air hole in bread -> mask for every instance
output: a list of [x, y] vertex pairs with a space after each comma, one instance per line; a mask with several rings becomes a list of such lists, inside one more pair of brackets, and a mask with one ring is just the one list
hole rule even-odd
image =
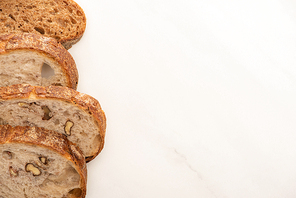
[[70, 19], [72, 24], [76, 24], [77, 22], [73, 17], [69, 16]]
[[54, 36], [52, 37], [58, 40], [62, 38], [58, 36], [57, 36]]
[[42, 67], [41, 73], [41, 77], [44, 78], [48, 78], [55, 75], [54, 70], [46, 63], [44, 63]]
[[24, 22], [28, 23], [29, 22], [27, 18], [24, 17], [23, 20]]
[[41, 27], [34, 27], [35, 30], [41, 34], [44, 34], [45, 32], [45, 30]]
[[82, 190], [79, 188], [75, 188], [73, 189], [68, 192], [68, 196], [66, 197], [71, 198], [76, 198], [81, 197], [82, 194]]
[[71, 7], [67, 7], [68, 10], [71, 14], [73, 11]]
[[14, 153], [9, 151], [3, 151], [2, 154], [3, 158], [7, 160], [9, 160], [13, 159], [14, 155]]
[[9, 17], [15, 21], [16, 21], [12, 14], [9, 14]]
[[83, 15], [82, 12], [81, 13], [78, 9], [77, 14], [78, 16], [82, 16]]
[[44, 113], [44, 115], [42, 119], [43, 120], [50, 120], [52, 118], [52, 114], [50, 109], [46, 106], [45, 105], [41, 107]]
[[57, 86], [64, 86], [60, 83], [54, 83], [50, 85]]

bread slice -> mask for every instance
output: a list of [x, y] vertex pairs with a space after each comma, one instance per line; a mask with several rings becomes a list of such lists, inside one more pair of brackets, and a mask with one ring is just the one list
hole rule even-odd
[[0, 128], [0, 197], [5, 198], [78, 198], [85, 198], [86, 190], [86, 179], [87, 175], [85, 161], [83, 155], [79, 149], [64, 136], [55, 132], [36, 127], [12, 127], [8, 125], [2, 125]]
[[96, 157], [103, 147], [106, 127], [106, 120], [105, 115], [98, 101], [92, 97], [88, 95], [80, 93], [70, 88], [53, 86], [45, 87], [26, 85], [12, 85], [14, 86], [0, 88], [0, 124], [8, 124], [14, 126], [33, 126], [42, 127], [47, 129], [56, 131], [67, 136], [69, 140], [79, 146], [86, 158], [87, 162]]
[[54, 39], [35, 34], [23, 33], [18, 34], [7, 34], [0, 36], [0, 86], [7, 86], [15, 84], [28, 84], [42, 86], [56, 85], [69, 87], [75, 89], [77, 88], [78, 78], [78, 72], [74, 60], [69, 52], [60, 44]]
[[77, 3], [72, 0], [4, 0], [0, 0], [0, 33], [17, 33], [21, 32], [36, 33], [49, 37], [55, 38], [59, 42], [67, 49], [80, 40], [86, 28], [86, 18], [83, 10]]

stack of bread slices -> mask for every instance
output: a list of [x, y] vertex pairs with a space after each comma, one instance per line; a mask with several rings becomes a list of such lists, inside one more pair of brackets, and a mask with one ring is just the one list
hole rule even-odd
[[0, 0], [0, 7], [0, 198], [82, 198], [86, 196], [86, 163], [92, 160], [99, 154], [103, 147], [106, 127], [106, 117], [98, 101], [89, 95], [76, 91], [78, 80], [78, 72], [73, 58], [67, 50], [74, 44], [79, 41], [83, 34], [86, 26], [86, 18], [84, 12], [80, 6], [72, 0]]

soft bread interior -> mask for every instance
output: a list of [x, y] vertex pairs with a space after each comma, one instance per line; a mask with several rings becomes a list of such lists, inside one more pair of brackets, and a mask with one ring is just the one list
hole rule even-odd
[[0, 197], [7, 198], [66, 198], [70, 197], [77, 198], [81, 196], [81, 179], [79, 174], [72, 163], [64, 157], [58, 153], [49, 149], [40, 146], [18, 143], [8, 143], [4, 144], [0, 144]]
[[99, 133], [97, 124], [92, 115], [76, 106], [64, 101], [55, 99], [13, 99], [15, 100], [0, 101], [0, 124], [8, 124], [14, 126], [33, 126], [42, 127], [47, 129], [56, 131], [67, 136], [70, 141], [78, 145], [85, 156], [86, 157], [90, 157], [96, 154], [99, 148], [100, 148], [101, 140]]
[[69, 43], [65, 46], [68, 48], [73, 44], [79, 40], [83, 33], [85, 29], [86, 21], [85, 15], [82, 9], [78, 4], [71, 0], [28, 0], [24, 1], [16, 0], [1, 0], [0, 3], [0, 29], [1, 33], [23, 32], [27, 32], [40, 34], [48, 37], [52, 37], [63, 43]]
[[60, 65], [55, 61], [51, 58], [42, 53], [36, 51], [30, 50], [15, 50], [0, 55], [0, 64], [1, 68], [0, 73], [0, 86], [2, 87], [11, 85], [16, 84], [29, 84], [37, 86], [47, 86], [51, 85], [64, 86], [68, 86], [67, 79]]

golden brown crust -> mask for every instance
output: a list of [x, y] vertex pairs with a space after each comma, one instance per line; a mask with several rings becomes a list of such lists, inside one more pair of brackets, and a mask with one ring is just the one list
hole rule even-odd
[[86, 194], [86, 190], [87, 172], [86, 167], [85, 160], [82, 153], [78, 147], [77, 147], [71, 142], [63, 135], [56, 132], [37, 127], [33, 127], [23, 126], [12, 127], [9, 125], [0, 125], [0, 144], [15, 143], [20, 143], [36, 145], [52, 150], [58, 153], [73, 163], [76, 167], [77, 172], [80, 174], [81, 180], [81, 186], [82, 194], [81, 198], [84, 198]]
[[82, 8], [73, 0], [28, 0], [24, 1], [14, 0], [0, 0], [0, 34], [5, 33], [15, 33], [26, 32], [38, 34], [54, 38], [68, 49], [74, 44], [80, 40], [84, 33], [86, 26], [86, 17]]
[[5, 34], [0, 36], [0, 55], [8, 52], [14, 50], [35, 50], [44, 54], [58, 62], [67, 78], [68, 83], [68, 87], [75, 89], [77, 88], [78, 80], [78, 73], [76, 65], [74, 60], [70, 53], [59, 43], [55, 39], [47, 37], [42, 36], [37, 34], [25, 33], [11, 34]]
[[92, 115], [98, 127], [101, 140], [100, 148], [97, 148], [97, 153], [92, 156], [87, 156], [86, 161], [88, 162], [95, 158], [99, 154], [103, 148], [106, 129], [106, 119], [105, 114], [100, 105], [98, 101], [94, 98], [86, 94], [80, 93], [72, 89], [65, 87], [52, 86], [46, 87], [17, 84], [19, 85], [14, 85], [7, 87], [0, 87], [0, 100], [4, 100], [20, 98], [25, 98], [48, 99], [57, 99], [65, 101], [77, 106], [81, 109]]

